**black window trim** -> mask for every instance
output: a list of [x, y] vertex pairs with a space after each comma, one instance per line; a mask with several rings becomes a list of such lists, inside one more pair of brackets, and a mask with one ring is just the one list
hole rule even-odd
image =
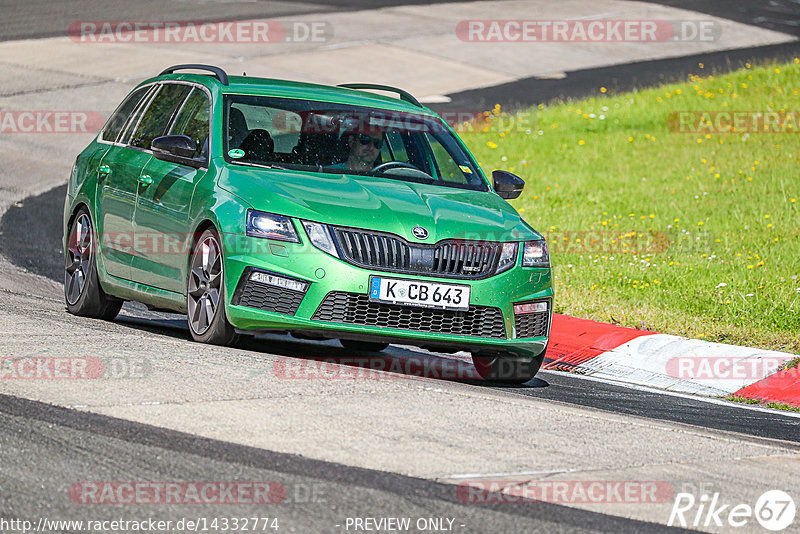
[[164, 135], [170, 135], [178, 118], [181, 114], [189, 99], [192, 95], [195, 89], [199, 87], [206, 89], [207, 103], [209, 113], [208, 126], [208, 142], [209, 144], [206, 165], [206, 169], [210, 160], [212, 137], [213, 108], [211, 94], [207, 89], [200, 85], [190, 84], [194, 86], [189, 92], [168, 123]]
[[[144, 102], [149, 102], [152, 92], [152, 86], [157, 85], [157, 81], [139, 86], [132, 90], [120, 103], [99, 132], [96, 139], [99, 143], [118, 146], [124, 146], [119, 143], [119, 139], [127, 129], [130, 123], [132, 118], [136, 116], [138, 112], [141, 108]], [[107, 141], [102, 138], [106, 129], [109, 125], [110, 121], [121, 107], [134, 92], [146, 87], [150, 87], [139, 101], [136, 106], [127, 118], [119, 132], [113, 141]]]
[[[204, 166], [197, 170], [207, 170], [211, 158], [213, 141], [213, 97], [210, 89], [202, 84], [181, 80], [160, 80], [139, 86], [131, 92], [149, 86], [156, 87], [146, 93], [124, 125], [114, 142], [102, 140], [102, 130], [98, 135], [97, 142], [124, 148], [128, 148], [147, 153], [152, 155], [152, 150], [129, 145], [130, 138], [125, 142], [120, 141], [130, 132], [134, 132], [138, 127], [147, 108], [160, 91], [163, 85], [170, 84], [186, 85], [203, 90], [208, 97], [209, 115], [209, 143], [208, 158]], [[168, 122], [166, 131], [170, 131], [177, 114], [173, 113]], [[181, 103], [179, 109], [182, 109], [190, 95], [191, 90]], [[142, 108], [144, 109], [136, 121], [134, 126], [131, 119], [137, 115]], [[120, 104], [125, 103], [126, 97]]]

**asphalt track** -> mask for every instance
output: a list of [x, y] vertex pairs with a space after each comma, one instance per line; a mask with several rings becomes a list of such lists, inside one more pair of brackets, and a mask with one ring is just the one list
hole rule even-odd
[[[707, 402], [685, 396], [666, 396], [660, 392], [645, 391], [556, 372], [542, 372], [525, 387], [498, 387], [514, 394], [531, 396], [608, 411], [682, 423], [712, 429], [735, 432], [758, 437], [800, 442], [800, 419], [777, 411], [771, 412], [749, 410], [744, 407], [723, 404], [710, 407]], [[64, 185], [40, 196], [27, 199], [22, 205], [11, 207], [0, 221], [0, 253], [29, 271], [60, 282], [63, 278], [63, 253], [61, 249], [61, 209], [66, 190]], [[190, 341], [183, 316], [159, 314], [160, 318], [155, 322], [137, 319], [136, 324], [146, 327], [166, 329]], [[253, 341], [248, 343], [247, 349], [296, 356], [296, 346], [288, 336], [284, 351], [264, 341]], [[157, 317], [142, 310], [135, 310], [136, 317]], [[19, 239], [19, 229], [25, 229], [24, 236], [39, 236], [35, 239]]]
[[[320, 488], [321, 499], [292, 498], [269, 512], [292, 532], [341, 532], [345, 517], [452, 517], [461, 532], [513, 532], [525, 530], [555, 532], [652, 532], [673, 531], [663, 526], [546, 503], [468, 506], [457, 499], [453, 486], [391, 473], [347, 466], [223, 442], [105, 416], [58, 407], [0, 394], [0, 466], [0, 517], [85, 518], [88, 509], [65, 498], [64, 480], [268, 480], [301, 490]], [[475, 383], [466, 386], [541, 398], [601, 410], [752, 436], [752, 440], [775, 439], [794, 449], [800, 441], [800, 417], [724, 404], [709, 405], [706, 401], [599, 382], [557, 373], [543, 372], [525, 387], [497, 387]], [[436, 109], [471, 109], [480, 105], [500, 103], [507, 107], [543, 103], [556, 99], [583, 96], [595, 92], [598, 78], [615, 91], [686, 78], [702, 59], [707, 69], [731, 70], [745, 63], [795, 57], [800, 47], [790, 44], [570, 72], [561, 80], [532, 79], [451, 95], [452, 102]], [[61, 187], [12, 207], [0, 222], [0, 253], [19, 267], [54, 280], [62, 280], [61, 221], [65, 188]], [[38, 0], [26, 3], [26, 10], [12, 8], [13, 2], [1, 2], [0, 40], [62, 35], [66, 20], [71, 22], [91, 8], [92, 20], [189, 18], [202, 1], [170, 2], [109, 2], [98, 4], [84, 0], [55, 3]], [[755, 0], [698, 2], [670, 0], [660, 2], [798, 35], [799, 6], [795, 0], [780, 0], [767, 3]], [[328, 2], [269, 2], [268, 17], [377, 7], [367, 0]], [[91, 516], [98, 519], [154, 517], [173, 519], [186, 515], [186, 507], [159, 506], [143, 512], [142, 507], [93, 507]], [[225, 2], [224, 13], [204, 10], [207, 19], [230, 20], [263, 16], [267, 2]], [[180, 317], [133, 319], [129, 317], [119, 320], [189, 341]], [[264, 515], [264, 509], [245, 506], [203, 507], [202, 516]], [[297, 346], [289, 341], [276, 347], [252, 341], [247, 349], [290, 355]], [[380, 2], [382, 6], [427, 2]]]
[[[3, 486], [0, 492], [0, 516], [35, 519], [42, 516], [65, 520], [87, 518], [140, 520], [148, 517], [174, 521], [182, 517], [278, 517], [281, 532], [342, 532], [347, 517], [452, 517], [455, 531], [472, 533], [533, 531], [558, 533], [575, 532], [680, 532], [678, 529], [540, 502], [491, 504], [462, 503], [453, 486], [389, 473], [351, 467], [207, 439], [137, 423], [55, 407], [33, 401], [0, 395], [0, 461], [3, 466]], [[171, 481], [222, 480], [277, 482], [286, 487], [286, 501], [272, 505], [206, 505], [196, 512], [185, 506], [159, 505], [143, 511], [142, 505], [87, 506], [68, 499], [63, 480], [98, 481], [120, 480], [121, 475], [127, 480]], [[42, 481], [33, 486], [30, 479]]]
[[217, 2], [205, 0], [139, 0], [135, 1], [121, 0], [62, 0], [55, 2], [48, 0], [26, 0], [24, 9], [18, 9], [19, 2], [14, 0], [1, 0], [0, 6], [3, 16], [0, 20], [0, 41], [65, 36], [65, 29], [76, 20], [111, 21], [133, 20], [144, 21], [171, 21], [175, 20], [208, 21], [226, 21], [282, 17], [320, 13], [350, 11], [407, 5], [456, 2], [461, 0], [438, 0], [434, 2], [423, 0], [326, 0], [287, 1], [276, 0], [229, 0]]

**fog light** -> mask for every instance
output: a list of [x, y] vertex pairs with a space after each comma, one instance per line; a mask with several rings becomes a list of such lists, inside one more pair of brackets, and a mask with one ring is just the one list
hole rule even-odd
[[261, 283], [300, 292], [305, 292], [308, 287], [308, 283], [298, 281], [263, 272], [253, 272], [250, 276], [250, 280]]
[[514, 305], [514, 311], [515, 315], [529, 314], [533, 313], [548, 312], [548, 304], [545, 300], [541, 302], [538, 302], [522, 304], [518, 304]]

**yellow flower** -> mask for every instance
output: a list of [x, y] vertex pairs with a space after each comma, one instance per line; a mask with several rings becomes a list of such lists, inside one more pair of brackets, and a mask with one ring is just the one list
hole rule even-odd
[[585, 141], [583, 140], [579, 140], [578, 144], [582, 146], [583, 145], [585, 144]]
[[629, 135], [628, 140], [630, 142], [634, 141], [633, 140], [633, 137], [630, 137]]
[[752, 269], [755, 267], [751, 264], [747, 266], [747, 269]]
[[600, 90], [601, 93], [606, 93], [607, 91], [606, 87], [601, 87]]
[[491, 142], [487, 142], [487, 146], [492, 149], [498, 148], [496, 147], [499, 146], [495, 143], [490, 141]]

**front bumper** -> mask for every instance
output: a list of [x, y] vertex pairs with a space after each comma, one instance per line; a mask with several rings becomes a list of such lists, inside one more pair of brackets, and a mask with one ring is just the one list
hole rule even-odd
[[[356, 267], [320, 251], [306, 241], [298, 244], [227, 234], [223, 240], [225, 263], [225, 300], [228, 319], [235, 328], [244, 331], [286, 331], [318, 337], [381, 340], [438, 349], [512, 353], [518, 356], [533, 357], [541, 355], [546, 348], [552, 314], [553, 289], [550, 269], [521, 268], [519, 256], [516, 266], [508, 271], [482, 280], [460, 280], [390, 273]], [[429, 309], [390, 305], [373, 305], [368, 302], [369, 281], [371, 274], [396, 278], [471, 285], [470, 312], [442, 312]], [[266, 311], [253, 306], [252, 281], [245, 300], [246, 281], [254, 270], [272, 273], [307, 284], [304, 295], [283, 290], [260, 285], [255, 297], [264, 303], [273, 300], [281, 292], [281, 305]], [[530, 330], [530, 318], [515, 321], [514, 303], [547, 300], [546, 325], [540, 324], [544, 319], [540, 314], [538, 331], [546, 334], [535, 337], [522, 337], [518, 335]], [[347, 306], [347, 312], [342, 311], [341, 305]], [[391, 327], [403, 324], [406, 328]]]

